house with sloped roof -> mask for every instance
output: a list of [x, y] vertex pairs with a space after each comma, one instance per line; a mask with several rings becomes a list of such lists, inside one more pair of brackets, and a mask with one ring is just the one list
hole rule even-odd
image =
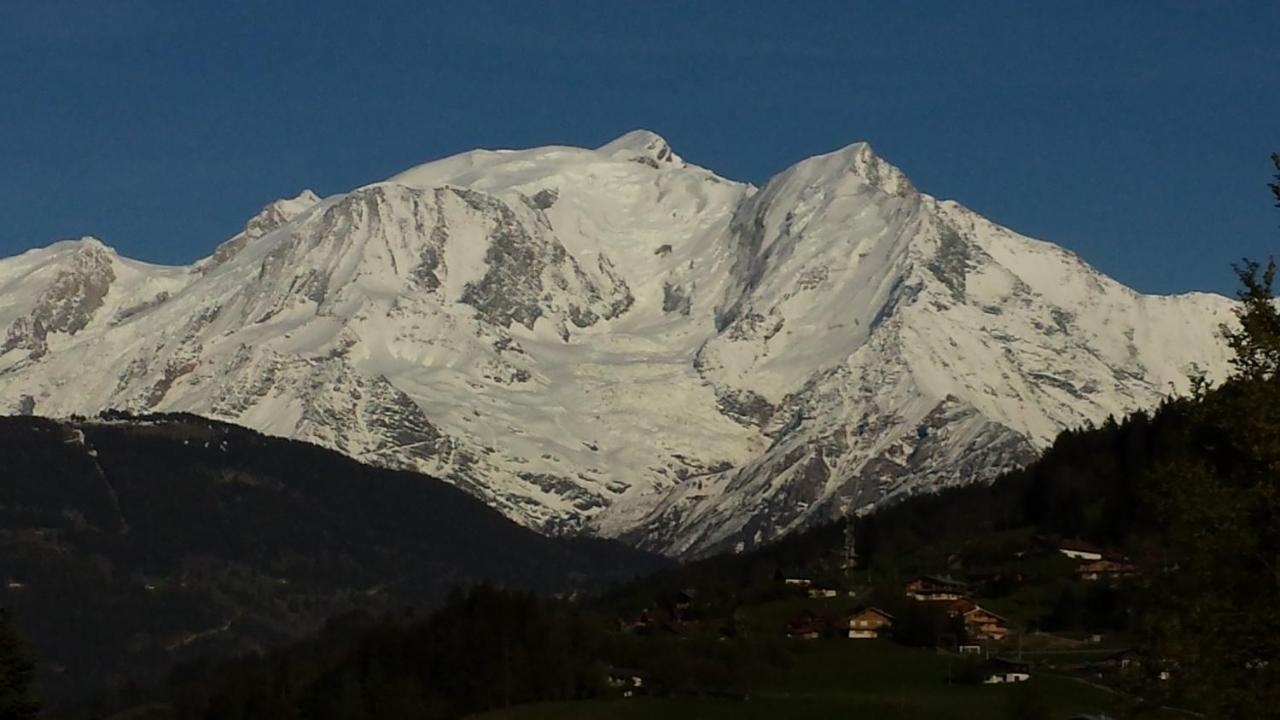
[[878, 608], [870, 607], [854, 613], [847, 619], [847, 638], [852, 639], [875, 639], [883, 636], [889, 632], [892, 628], [894, 617], [888, 613]]
[[936, 576], [923, 575], [915, 578], [908, 582], [905, 587], [905, 595], [909, 598], [921, 602], [929, 602], [952, 601], [967, 597], [969, 593], [969, 589], [966, 583], [949, 578]]

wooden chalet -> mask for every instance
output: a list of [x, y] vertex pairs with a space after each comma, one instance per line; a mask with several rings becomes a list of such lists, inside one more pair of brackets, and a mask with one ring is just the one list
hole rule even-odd
[[794, 587], [807, 588], [813, 585], [813, 579], [810, 574], [801, 569], [793, 568], [789, 568], [778, 571], [778, 577], [785, 585]]
[[990, 611], [975, 605], [973, 609], [962, 614], [966, 638], [972, 642], [1001, 642], [1008, 636], [1009, 632], [1008, 620]]
[[886, 634], [891, 630], [894, 618], [888, 613], [875, 607], [870, 607], [857, 612], [848, 618], [847, 625], [847, 638], [852, 639], [876, 639]]
[[968, 597], [969, 589], [965, 583], [948, 578], [933, 576], [919, 576], [907, 583], [905, 587], [905, 595], [914, 600], [922, 602], [933, 602], [952, 601]]
[[1072, 559], [1090, 561], [1102, 560], [1104, 556], [1103, 550], [1095, 545], [1079, 539], [1059, 539], [1052, 544], [1060, 554]]
[[1131, 564], [1105, 559], [1083, 562], [1075, 571], [1076, 575], [1080, 580], [1092, 582], [1103, 581], [1111, 581], [1137, 575], [1137, 568]]

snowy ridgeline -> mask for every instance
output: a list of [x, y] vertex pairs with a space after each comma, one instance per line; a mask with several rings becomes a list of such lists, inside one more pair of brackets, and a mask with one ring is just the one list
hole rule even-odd
[[830, 515], [942, 486], [985, 480], [1028, 459], [1061, 429], [1154, 405], [1194, 374], [1223, 375], [1228, 355], [1215, 333], [1232, 318], [1230, 301], [1217, 295], [1143, 296], [1098, 273], [1069, 252], [994, 225], [964, 207], [919, 193], [901, 172], [860, 143], [800, 162], [758, 189], [686, 163], [655, 134], [638, 130], [595, 150], [563, 147], [471, 152], [422, 165], [383, 181], [323, 200], [310, 192], [270, 204], [209, 256], [187, 267], [160, 267], [122, 258], [93, 238], [60, 243], [0, 261], [0, 411], [52, 415], [91, 414], [104, 409], [189, 411], [328, 446], [365, 461], [440, 475], [527, 525], [546, 531], [598, 533], [675, 554], [749, 546]]

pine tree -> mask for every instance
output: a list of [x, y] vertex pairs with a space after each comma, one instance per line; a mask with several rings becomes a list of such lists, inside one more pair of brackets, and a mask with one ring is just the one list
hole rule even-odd
[[1241, 304], [1237, 314], [1241, 327], [1237, 330], [1228, 329], [1224, 331], [1229, 345], [1234, 352], [1233, 364], [1238, 378], [1249, 380], [1263, 380], [1275, 376], [1280, 369], [1280, 309], [1274, 301], [1274, 285], [1277, 269], [1273, 258], [1264, 267], [1256, 261], [1247, 260], [1234, 268], [1243, 288], [1237, 293]]
[[35, 695], [33, 684], [35, 671], [35, 664], [12, 622], [11, 613], [0, 607], [0, 720], [22, 720], [37, 718], [40, 707]]

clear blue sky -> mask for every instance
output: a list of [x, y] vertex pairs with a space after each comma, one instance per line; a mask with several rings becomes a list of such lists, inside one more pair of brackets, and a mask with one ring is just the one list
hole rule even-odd
[[476, 147], [519, 147], [553, 143], [593, 146], [639, 126], [664, 135], [685, 158], [733, 178], [759, 182], [805, 156], [864, 139], [932, 195], [956, 199], [1012, 229], [1070, 247], [1104, 271], [1143, 291], [1232, 290], [1231, 261], [1280, 251], [1280, 210], [1270, 207], [1268, 153], [1280, 150], [1280, 2], [752, 2], [269, 2], [137, 0], [0, 0], [0, 256], [80, 234], [94, 234], [127, 255], [157, 262], [187, 262], [204, 255], [268, 201], [309, 187], [327, 195], [383, 178], [422, 161]]

